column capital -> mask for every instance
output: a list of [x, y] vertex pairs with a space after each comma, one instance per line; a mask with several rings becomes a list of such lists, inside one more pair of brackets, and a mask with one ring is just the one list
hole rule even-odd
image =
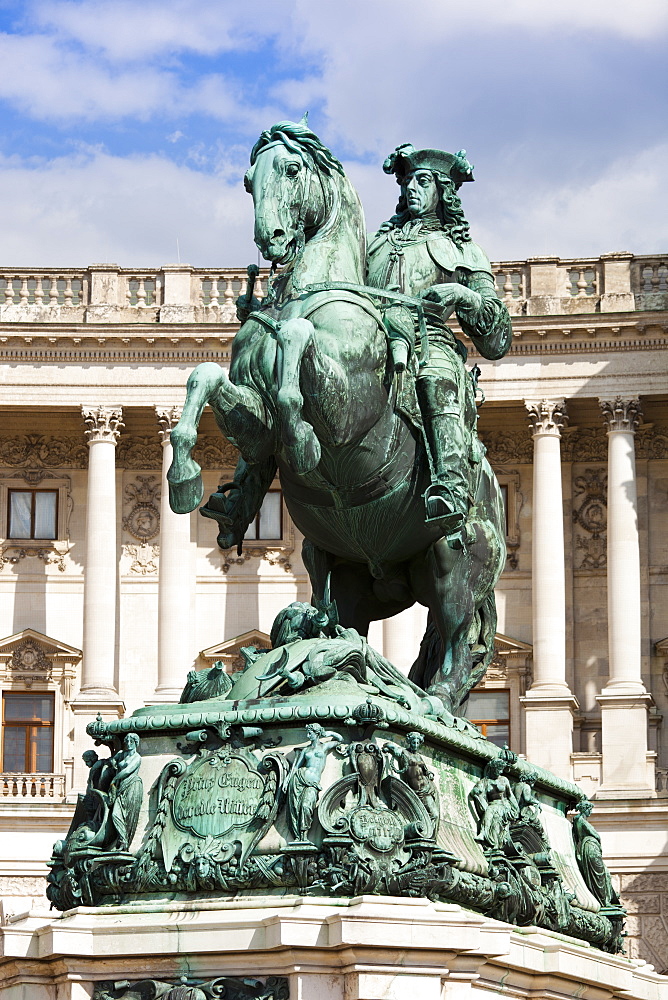
[[89, 445], [101, 441], [110, 442], [116, 444], [120, 435], [120, 431], [124, 426], [122, 419], [122, 408], [102, 406], [92, 407], [82, 405], [81, 410], [83, 419], [87, 426], [85, 433]]
[[642, 417], [642, 411], [638, 397], [630, 398], [625, 398], [618, 396], [613, 400], [599, 399], [599, 402], [608, 433], [619, 432], [634, 433]]
[[544, 399], [540, 401], [524, 401], [527, 412], [532, 434], [535, 437], [539, 435], [549, 435], [560, 437], [560, 433], [567, 423], [568, 419], [565, 399], [552, 400]]
[[160, 426], [159, 432], [162, 446], [169, 443], [171, 432], [179, 421], [182, 413], [182, 406], [163, 407], [156, 405], [155, 408], [156, 417]]

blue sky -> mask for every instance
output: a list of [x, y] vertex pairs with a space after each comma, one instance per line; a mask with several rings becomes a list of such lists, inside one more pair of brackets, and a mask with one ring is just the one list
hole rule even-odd
[[3, 265], [79, 265], [110, 260], [125, 266], [157, 266], [177, 258], [201, 266], [244, 266], [254, 258], [251, 203], [241, 184], [249, 150], [261, 130], [276, 121], [310, 112], [310, 124], [341, 158], [360, 193], [371, 230], [393, 212], [397, 186], [380, 169], [385, 155], [400, 142], [466, 150], [476, 169], [476, 183], [462, 190], [474, 237], [496, 261], [548, 254], [577, 257], [621, 249], [646, 254], [668, 249], [666, 194], [668, 173], [667, 70], [668, 3], [664, 0], [417, 0], [258, 0], [251, 4], [221, 0], [37, 0], [20, 4], [0, 0], [0, 166]]

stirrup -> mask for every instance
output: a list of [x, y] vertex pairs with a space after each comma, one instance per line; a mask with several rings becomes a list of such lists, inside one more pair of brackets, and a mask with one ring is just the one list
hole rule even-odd
[[461, 509], [457, 502], [459, 498], [451, 489], [443, 484], [437, 482], [431, 484], [423, 495], [425, 506], [425, 523], [438, 525], [446, 536], [453, 534], [461, 529], [466, 521], [467, 511]]

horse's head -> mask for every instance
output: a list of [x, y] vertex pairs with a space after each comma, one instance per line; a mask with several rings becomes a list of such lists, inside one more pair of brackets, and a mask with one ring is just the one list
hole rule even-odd
[[262, 133], [251, 153], [251, 165], [244, 178], [246, 190], [253, 195], [255, 214], [255, 241], [265, 259], [284, 265], [292, 262], [306, 240], [316, 233], [330, 215], [334, 201], [334, 187], [329, 181], [333, 173], [343, 175], [343, 167], [305, 123], [280, 122]]

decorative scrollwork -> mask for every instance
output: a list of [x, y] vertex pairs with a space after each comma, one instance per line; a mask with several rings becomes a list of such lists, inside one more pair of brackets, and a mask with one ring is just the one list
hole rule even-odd
[[586, 469], [583, 474], [575, 477], [573, 481], [574, 505], [572, 515], [575, 525], [587, 534], [577, 534], [576, 547], [582, 554], [580, 569], [603, 569], [607, 562], [607, 476], [602, 469]]
[[25, 434], [0, 439], [0, 465], [16, 468], [26, 467], [86, 469], [88, 462], [88, 450], [82, 437], [66, 436], [55, 438], [39, 434]]

